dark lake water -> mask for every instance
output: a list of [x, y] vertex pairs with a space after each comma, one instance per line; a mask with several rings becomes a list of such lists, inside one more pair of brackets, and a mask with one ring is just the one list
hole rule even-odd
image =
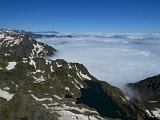
[[101, 84], [91, 81], [86, 80], [85, 83], [90, 87], [86, 89], [81, 89], [81, 94], [82, 94], [81, 98], [78, 98], [77, 100], [77, 104], [83, 103], [84, 104], [97, 110], [100, 115], [105, 116], [111, 118], [119, 118], [123, 120], [131, 120], [120, 108], [112, 99], [109, 95], [106, 94], [102, 88]]

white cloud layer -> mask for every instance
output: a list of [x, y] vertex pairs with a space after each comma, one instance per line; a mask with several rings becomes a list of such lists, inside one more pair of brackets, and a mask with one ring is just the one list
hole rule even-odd
[[160, 34], [153, 34], [129, 33], [131, 34], [123, 33], [119, 34], [111, 33], [98, 33], [94, 34], [92, 33], [88, 33], [82, 34], [74, 33], [72, 38], [44, 38], [37, 40], [51, 45], [56, 48], [59, 52], [51, 59], [61, 58], [71, 62], [77, 62], [82, 63], [88, 68], [89, 72], [100, 80], [104, 80], [118, 87], [122, 87], [125, 84], [131, 82], [135, 82], [150, 76], [160, 74]]

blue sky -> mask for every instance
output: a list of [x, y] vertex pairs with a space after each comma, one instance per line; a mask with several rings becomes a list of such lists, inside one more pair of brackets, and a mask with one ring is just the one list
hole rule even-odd
[[32, 31], [47, 30], [53, 30], [61, 32], [149, 32], [160, 33], [160, 0], [0, 0], [0, 27], [5, 28], [11, 28], [28, 30]]

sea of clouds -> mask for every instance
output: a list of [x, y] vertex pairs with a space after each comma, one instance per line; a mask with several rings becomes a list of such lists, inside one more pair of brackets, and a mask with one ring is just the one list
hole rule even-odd
[[100, 80], [106, 81], [113, 85], [121, 88], [127, 83], [135, 82], [143, 79], [147, 77], [156, 75], [160, 73], [160, 34], [134, 33], [122, 33], [118, 34], [114, 33], [72, 33], [73, 38], [64, 38], [66, 37], [58, 38], [42, 38], [36, 40], [43, 42], [56, 48], [58, 51], [52, 59], [58, 59], [62, 58], [70, 62], [78, 62], [84, 64], [92, 75], [93, 75]]

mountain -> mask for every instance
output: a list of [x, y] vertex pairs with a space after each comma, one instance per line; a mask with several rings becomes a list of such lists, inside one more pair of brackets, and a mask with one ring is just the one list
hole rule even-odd
[[147, 114], [137, 107], [136, 109], [129, 104], [126, 98], [121, 91], [117, 88], [110, 85], [102, 81], [98, 81], [94, 76], [90, 75], [86, 68], [82, 64], [76, 63], [69, 63], [63, 60], [52, 60], [41, 58], [25, 58], [10, 56], [0, 55], [0, 102], [1, 100], [0, 112], [1, 116], [0, 117], [1, 120], [12, 120], [15, 118], [19, 120], [25, 119], [26, 120], [36, 119], [41, 120], [41, 119], [46, 120], [52, 119], [50, 120], [64, 119], [68, 120], [81, 119], [86, 119], [90, 118], [92, 120], [114, 119], [117, 118], [125, 120], [129, 120], [132, 118], [140, 118], [138, 117]]
[[40, 42], [38, 42], [32, 38], [32, 36], [26, 32], [21, 30], [0, 29], [0, 52], [1, 54], [17, 56], [26, 57], [41, 57], [53, 55], [56, 51], [57, 50], [52, 47]]
[[69, 34], [62, 34], [58, 32], [52, 31], [40, 31], [36, 32], [29, 32], [27, 33], [35, 39], [38, 38], [67, 38], [65, 37], [69, 38], [72, 38], [73, 36]]
[[155, 117], [159, 119], [160, 119], [160, 105], [159, 107], [160, 103], [160, 75], [155, 76], [151, 77], [150, 77], [135, 83], [133, 83], [127, 84], [128, 90], [129, 88], [132, 94], [128, 94], [132, 97], [130, 98], [133, 99], [137, 101], [139, 103], [143, 105], [150, 116]]
[[36, 33], [29, 32], [27, 33], [35, 39], [38, 38], [70, 38], [74, 37], [71, 35], [67, 35], [63, 34], [65, 35], [58, 33], [52, 33], [48, 32], [50, 33], [44, 32], [45, 33], [41, 32], [43, 33], [39, 32], [41, 33], [34, 32]]
[[37, 33], [40, 34], [38, 33], [42, 34], [46, 33], [46, 34], [50, 33], [48, 34], [58, 34], [60, 32], [52, 31], [38, 31], [33, 33]]
[[131, 120], [138, 119], [142, 120], [149, 119], [153, 119], [153, 117], [149, 114], [144, 105], [137, 102], [133, 102], [119, 89], [103, 81], [100, 81], [90, 74], [83, 64], [66, 62], [67, 61], [61, 59], [55, 60], [46, 59], [46, 56], [50, 56], [55, 54], [56, 50], [50, 46], [44, 44], [36, 41], [28, 34], [24, 31], [1, 29], [0, 32], [0, 100], [0, 120], [77, 120], [75, 119], [84, 120], [110, 120], [114, 119]]

